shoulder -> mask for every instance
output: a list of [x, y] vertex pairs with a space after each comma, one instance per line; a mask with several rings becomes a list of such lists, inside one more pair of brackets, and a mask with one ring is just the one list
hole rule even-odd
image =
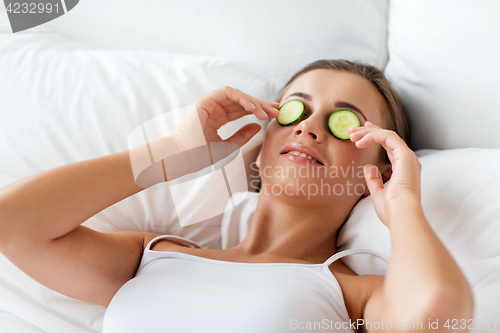
[[146, 232], [140, 232], [140, 237], [142, 238], [143, 246], [143, 251], [144, 251], [149, 243], [155, 238], [161, 235], [161, 234], [152, 233]]
[[[330, 269], [339, 283], [344, 297], [344, 301], [351, 321], [355, 322], [359, 319], [363, 319], [364, 310], [367, 302], [374, 291], [382, 285], [385, 278], [384, 276], [374, 275], [369, 274], [358, 276], [339, 261], [340, 265], [337, 267], [330, 266]], [[346, 268], [344, 270], [342, 266]]]

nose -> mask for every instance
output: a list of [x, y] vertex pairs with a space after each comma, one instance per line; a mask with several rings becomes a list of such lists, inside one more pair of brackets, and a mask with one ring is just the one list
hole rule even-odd
[[312, 117], [310, 117], [306, 119], [299, 122], [299, 124], [295, 127], [294, 131], [294, 135], [298, 137], [299, 136], [310, 136], [314, 139], [319, 143], [323, 141], [324, 141], [324, 134], [321, 129], [318, 125], [317, 120]]

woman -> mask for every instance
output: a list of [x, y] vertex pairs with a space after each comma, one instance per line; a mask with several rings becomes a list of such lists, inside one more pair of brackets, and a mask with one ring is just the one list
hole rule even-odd
[[[195, 243], [185, 239], [142, 232], [98, 233], [79, 224], [103, 209], [142, 190], [134, 181], [129, 150], [48, 170], [2, 188], [0, 195], [0, 250], [15, 264], [37, 281], [67, 296], [109, 307], [105, 317], [104, 332], [170, 331], [175, 332], [283, 332], [301, 330], [333, 331], [337, 332], [426, 331], [440, 332], [448, 329], [444, 325], [448, 319], [466, 320], [472, 317], [473, 302], [470, 287], [457, 265], [426, 221], [420, 202], [420, 162], [398, 134], [408, 139], [404, 112], [396, 94], [381, 72], [374, 67], [338, 60], [320, 60], [305, 67], [291, 78], [278, 97], [278, 103], [263, 101], [230, 87], [221, 88], [197, 99], [194, 104], [198, 113], [188, 113], [170, 136], [154, 142], [168, 151], [174, 142], [176, 147], [190, 147], [197, 115], [207, 142], [222, 142], [216, 130], [227, 122], [252, 113], [260, 119], [276, 118], [279, 113], [276, 108], [288, 100], [297, 99], [304, 103], [307, 112], [295, 125], [281, 126], [273, 119], [269, 124], [257, 162], [262, 178], [261, 192], [249, 232], [240, 245], [227, 249], [202, 249]], [[386, 276], [366, 275], [358, 276], [337, 259], [346, 254], [336, 255], [336, 237], [339, 229], [359, 199], [370, 194], [377, 214], [390, 230], [393, 252]], [[349, 129], [350, 140], [339, 140], [329, 132], [327, 123], [330, 113], [347, 107], [356, 112], [362, 125]], [[261, 128], [258, 124], [249, 124], [225, 141], [242, 146]], [[306, 168], [309, 174], [279, 175], [273, 171]], [[345, 170], [350, 167], [363, 169], [363, 173], [344, 172], [341, 177], [330, 176], [330, 170]], [[332, 189], [316, 195], [305, 192], [313, 186]], [[385, 189], [383, 183], [390, 178], [391, 182]]]

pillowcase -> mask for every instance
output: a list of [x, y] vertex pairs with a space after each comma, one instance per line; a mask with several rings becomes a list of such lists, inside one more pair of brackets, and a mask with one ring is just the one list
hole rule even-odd
[[[500, 195], [498, 189], [500, 185], [500, 149], [469, 148], [448, 150], [421, 150], [416, 152], [422, 165], [421, 182], [421, 197], [425, 215], [431, 226], [463, 271], [473, 289], [476, 305], [475, 320], [492, 323], [500, 311], [500, 285], [497, 280], [500, 275]], [[379, 219], [375, 212], [370, 196], [360, 200], [339, 232], [337, 246], [339, 251], [356, 248], [370, 248], [391, 257], [391, 243], [389, 230]], [[222, 222], [222, 249], [234, 246], [244, 239], [248, 231], [258, 198], [259, 193], [249, 193], [246, 199], [234, 210], [224, 214]], [[384, 275], [387, 269], [387, 263], [373, 256], [365, 255], [342, 257], [343, 262], [357, 274], [373, 274]]]
[[[448, 150], [422, 150], [416, 152], [422, 165], [421, 186], [422, 205], [427, 219], [431, 226], [463, 271], [472, 288], [475, 300], [475, 313], [476, 329], [482, 323], [484, 332], [489, 332], [493, 326], [488, 329], [483, 324], [496, 322], [500, 310], [500, 284], [498, 283], [500, 275], [500, 195], [498, 189], [500, 185], [500, 149], [467, 148]], [[351, 216], [339, 234], [338, 239], [339, 250], [368, 246], [390, 256], [391, 252], [389, 231], [378, 218], [371, 203], [371, 197], [361, 200], [353, 210]], [[357, 272], [367, 270], [357, 258], [344, 257], [342, 261]], [[379, 272], [387, 269], [382, 261], [376, 261], [368, 270]]]
[[385, 70], [394, 85], [409, 113], [414, 133], [411, 144], [413, 149], [445, 149], [474, 147], [487, 148], [499, 148], [500, 136], [497, 126], [500, 121], [498, 90], [500, 83], [500, 64], [498, 60], [500, 55], [500, 2], [493, 0], [468, 1], [464, 0], [445, 0], [441, 1], [425, 0], [401, 0], [391, 2], [390, 6], [388, 47], [390, 59]]
[[317, 0], [307, 5], [301, 0], [274, 1], [254, 0], [250, 3], [227, 0], [198, 1], [132, 0], [101, 0], [97, 1], [80, 1], [76, 7], [63, 16], [46, 25], [75, 40], [87, 42], [106, 48], [127, 48], [157, 50], [190, 54], [217, 56], [247, 61], [282, 75], [288, 78], [301, 67], [315, 60], [325, 58], [340, 58], [365, 61], [382, 69], [387, 61], [387, 28], [388, 0], [359, 0], [355, 1], [333, 0]]
[[[133, 130], [147, 121], [166, 113], [174, 115], [164, 127], [167, 131], [173, 129], [182, 116], [182, 112], [173, 112], [193, 103], [195, 99], [215, 89], [228, 85], [260, 99], [273, 101], [286, 82], [286, 78], [248, 63], [220, 58], [151, 51], [102, 49], [69, 40], [55, 33], [35, 33], [48, 30], [46, 26], [31, 29], [31, 34], [0, 34], [0, 117], [0, 142], [9, 143], [0, 145], [0, 173], [19, 179], [47, 169], [128, 149], [128, 139]], [[175, 190], [164, 186], [159, 189], [147, 189], [104, 210], [87, 221], [85, 225], [100, 231], [139, 230], [166, 234], [170, 233], [189, 238], [204, 246], [216, 248], [220, 243], [219, 231], [222, 212], [193, 225], [181, 227], [178, 217], [196, 214], [209, 204], [209, 197], [205, 195], [194, 205], [188, 204], [197, 196], [212, 190], [210, 177], [204, 177], [194, 186], [181, 189], [185, 200], [174, 203]], [[252, 122], [260, 123], [263, 129], [241, 148], [243, 154], [251, 152], [262, 140], [267, 122], [250, 115], [227, 124], [218, 133], [225, 139], [245, 124]], [[8, 31], [8, 21], [5, 15], [0, 22], [0, 30]], [[247, 168], [251, 160], [247, 159], [245, 163]]]
[[[109, 50], [78, 43], [51, 32], [44, 26], [30, 29], [30, 33], [0, 34], [0, 156], [0, 185], [55, 167], [128, 149], [128, 138], [134, 129], [153, 118], [192, 104], [196, 98], [225, 85], [231, 86], [260, 99], [272, 101], [286, 82], [286, 78], [251, 64], [222, 58], [179, 54], [155, 51], [124, 50]], [[70, 332], [101, 332], [105, 307], [75, 300], [55, 292], [33, 280], [0, 254], [0, 323], [3, 319], [12, 327], [23, 327], [23, 331]], [[220, 225], [222, 213], [197, 224], [181, 227], [178, 216], [193, 214], [203, 208], [202, 201], [189, 205], [197, 196], [207, 197], [207, 188], [213, 192], [209, 178], [200, 178], [196, 187], [183, 188], [186, 201], [175, 205], [169, 188], [147, 189], [104, 210], [87, 220], [84, 225], [99, 231], [139, 230], [165, 234], [174, 234], [191, 239], [208, 248], [220, 247]], [[225, 139], [247, 123], [258, 122], [263, 129], [242, 148], [243, 153], [251, 152], [262, 140], [267, 122], [250, 115], [223, 126], [218, 133]], [[5, 12], [0, 12], [0, 31], [10, 31]], [[164, 124], [167, 130], [173, 129], [183, 113], [176, 113], [171, 123]]]

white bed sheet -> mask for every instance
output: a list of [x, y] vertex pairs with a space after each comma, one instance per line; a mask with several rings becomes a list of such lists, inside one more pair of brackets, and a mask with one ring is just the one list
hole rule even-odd
[[26, 321], [15, 315], [10, 312], [0, 308], [0, 327], [2, 332], [11, 333], [9, 332], [26, 333], [50, 333], [43, 330]]

